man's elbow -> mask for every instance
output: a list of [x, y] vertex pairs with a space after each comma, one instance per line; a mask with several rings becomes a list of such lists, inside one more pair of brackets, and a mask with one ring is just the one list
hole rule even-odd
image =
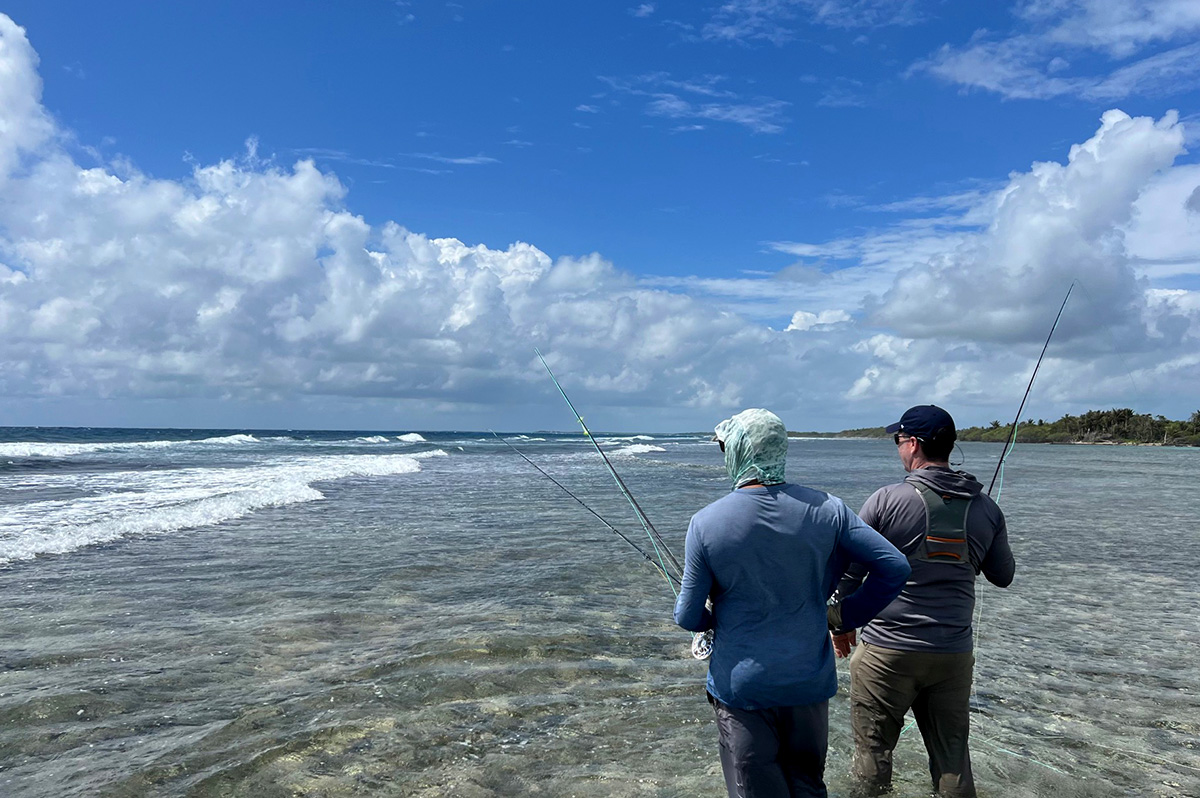
[[1010, 570], [999, 574], [985, 574], [989, 582], [993, 585], [1000, 588], [1007, 588], [1012, 584], [1015, 574], [1014, 570]]
[[911, 566], [907, 559], [901, 555], [891, 561], [890, 567], [887, 571], [886, 578], [888, 585], [894, 589], [897, 596], [905, 585], [911, 574]]
[[696, 632], [701, 632], [706, 631], [706, 626], [704, 622], [703, 614], [699, 614], [684, 612], [677, 610], [674, 614], [674, 619], [676, 624], [687, 631]]
[[696, 632], [705, 632], [711, 627], [712, 621], [711, 613], [707, 611], [705, 607], [701, 606], [697, 608], [689, 605], [677, 604], [674, 610], [673, 616], [676, 624], [687, 631]]

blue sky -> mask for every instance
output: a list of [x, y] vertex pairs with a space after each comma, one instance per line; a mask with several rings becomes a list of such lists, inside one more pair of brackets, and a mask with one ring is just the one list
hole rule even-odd
[[732, 0], [720, 3], [414, 3], [4, 3], [0, 43], [0, 302], [6, 424], [569, 429], [531, 353], [540, 346], [597, 429], [703, 429], [745, 406], [771, 406], [796, 430], [885, 424], [911, 403], [938, 401], [967, 424], [1010, 416], [1067, 285], [1081, 284], [1030, 402], [1034, 417], [1120, 405], [1175, 417], [1190, 415], [1200, 392], [1200, 169], [1192, 152], [1200, 138], [1200, 7], [1189, 1], [1042, 0], [988, 4], [886, 0]]

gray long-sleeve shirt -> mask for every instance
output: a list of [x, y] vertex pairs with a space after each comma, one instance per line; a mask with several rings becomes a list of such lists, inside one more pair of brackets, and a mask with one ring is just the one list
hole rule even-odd
[[[973, 499], [965, 521], [971, 568], [909, 560], [914, 569], [900, 595], [861, 630], [862, 641], [889, 649], [951, 653], [969, 651], [973, 649], [972, 618], [975, 602], [975, 576], [981, 573], [996, 586], [1007, 587], [1012, 581], [1015, 569], [1003, 514], [971, 474], [942, 467], [928, 467], [911, 472], [904, 482], [879, 488], [865, 503], [859, 516], [907, 556], [915, 552], [927, 533], [925, 500], [911, 483], [918, 482], [927, 485], [940, 494]], [[862, 578], [860, 570], [852, 566], [839, 584], [838, 593], [844, 596], [854, 591]]]

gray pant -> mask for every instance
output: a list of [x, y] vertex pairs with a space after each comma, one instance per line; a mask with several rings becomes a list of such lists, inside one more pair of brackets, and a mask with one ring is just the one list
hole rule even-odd
[[890, 788], [892, 777], [892, 753], [902, 730], [905, 714], [911, 707], [927, 749], [933, 789], [941, 795], [957, 798], [974, 798], [976, 793], [971, 770], [968, 742], [970, 721], [969, 706], [974, 659], [973, 652], [943, 653], [900, 651], [861, 643], [851, 656], [851, 724], [855, 742], [854, 768], [856, 775], [870, 787], [881, 792]]
[[810, 705], [748, 710], [728, 706], [708, 695], [715, 711], [719, 734], [721, 762], [729, 798], [826, 798], [827, 792], [823, 779], [828, 742], [828, 701]]

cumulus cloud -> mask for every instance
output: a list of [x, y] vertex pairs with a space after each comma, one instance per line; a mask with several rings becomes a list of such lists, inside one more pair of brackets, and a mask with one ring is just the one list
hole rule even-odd
[[42, 146], [54, 134], [53, 124], [41, 104], [42, 81], [37, 71], [38, 59], [23, 30], [6, 16], [0, 14], [0, 63], [6, 68], [0, 75], [0, 191], [4, 190], [6, 181], [10, 175], [21, 171], [23, 161]]
[[[1074, 278], [1084, 281], [1094, 301], [1093, 312], [1105, 315], [1107, 325], [1133, 337], [1146, 335], [1139, 313], [1145, 288], [1137, 279], [1124, 246], [1122, 229], [1131, 221], [1135, 201], [1152, 178], [1170, 166], [1183, 149], [1183, 133], [1173, 112], [1156, 121], [1146, 118], [1133, 119], [1118, 110], [1103, 115], [1101, 128], [1085, 143], [1072, 147], [1066, 164], [1037, 162], [1030, 172], [1015, 176], [1001, 193], [994, 217], [986, 232], [963, 241], [961, 245], [901, 274], [874, 310], [875, 319], [911, 337], [953, 337], [1005, 341], [1035, 341], [1045, 336], [1047, 311]], [[1067, 325], [1064, 336], [1080, 329]]]
[[824, 310], [819, 313], [812, 313], [802, 310], [795, 313], [785, 331], [803, 331], [817, 329], [826, 329], [831, 326], [850, 321], [852, 317], [845, 310], [838, 309], [834, 310]]
[[[4, 362], [0, 393], [11, 397], [276, 399], [291, 397], [385, 397], [436, 402], [447, 408], [485, 402], [524, 404], [531, 385], [544, 387], [531, 363], [533, 345], [540, 345], [554, 366], [586, 376], [588, 387], [624, 402], [699, 407], [714, 401], [731, 402], [742, 394], [746, 374], [726, 367], [740, 348], [762, 348], [770, 332], [731, 313], [716, 313], [688, 296], [642, 286], [598, 255], [554, 260], [532, 245], [517, 242], [503, 251], [425, 236], [394, 223], [372, 226], [346, 208], [345, 186], [306, 157], [286, 166], [259, 161], [252, 146], [244, 157], [196, 166], [187, 180], [155, 179], [128, 165], [80, 166], [58, 142], [54, 126], [41, 105], [35, 55], [22, 30], [0, 16], [0, 182], [0, 348]], [[489, 164], [488, 156], [454, 158], [416, 153], [412, 156], [453, 164]]]
[[[1066, 163], [1036, 163], [1028, 172], [1017, 173], [985, 203], [987, 223], [974, 232], [959, 230], [953, 244], [898, 272], [889, 290], [865, 303], [869, 321], [885, 331], [858, 346], [872, 361], [851, 390], [853, 396], [903, 394], [912, 391], [912, 375], [937, 362], [938, 385], [961, 400], [982, 400], [987, 390], [1019, 388], [1021, 370], [1011, 358], [1015, 351], [1034, 352], [1044, 339], [1059, 304], [1073, 280], [1078, 285], [1054, 340], [1054, 367], [1043, 366], [1042, 388], [1060, 403], [1080, 394], [1128, 398], [1100, 403], [1132, 402], [1130, 387], [1135, 386], [1141, 404], [1172, 401], [1184, 406], [1200, 384], [1200, 372], [1194, 363], [1200, 330], [1194, 277], [1200, 270], [1200, 227], [1186, 223], [1186, 202], [1200, 178], [1195, 166], [1170, 167], [1182, 150], [1183, 132], [1173, 112], [1156, 121], [1109, 110], [1092, 139], [1071, 148]], [[902, 255], [886, 247], [879, 253], [892, 264]], [[953, 351], [971, 355], [956, 363], [947, 362]], [[861, 243], [867, 251], [875, 246], [869, 238]]]
[[[306, 157], [285, 165], [259, 159], [251, 145], [243, 156], [196, 166], [184, 180], [153, 178], [126, 162], [79, 165], [41, 102], [36, 56], [22, 30], [0, 15], [0, 391], [8, 406], [73, 400], [80, 409], [105, 398], [138, 407], [148, 402], [282, 403], [401, 403], [436, 426], [468, 420], [483, 428], [541, 402], [554, 402], [531, 352], [535, 344], [616, 428], [693, 428], [746, 404], [776, 407], [795, 426], [860, 426], [875, 408], [935, 400], [985, 413], [1016, 396], [1057, 301], [1074, 276], [1088, 292], [1077, 314], [1065, 320], [1055, 368], [1044, 367], [1045, 394], [1075, 413], [1081, 405], [1106, 404], [1128, 382], [1121, 352], [1137, 357], [1139, 383], [1188, 404], [1200, 379], [1196, 340], [1200, 315], [1192, 263], [1200, 259], [1200, 229], [1153, 248], [1163, 225], [1195, 224], [1196, 167], [1171, 167], [1184, 136], [1172, 114], [1158, 121], [1109, 112], [1094, 137], [1072, 149], [1067, 163], [1036, 164], [992, 192], [979, 189], [891, 208], [914, 216], [862, 236], [821, 243], [780, 242], [765, 245], [797, 260], [775, 275], [745, 274], [728, 279], [638, 278], [597, 254], [554, 259], [527, 242], [498, 249], [427, 236], [394, 222], [371, 225], [351, 210], [345, 185]], [[723, 81], [706, 77], [674, 91], [725, 102]], [[451, 163], [486, 164], [487, 156], [448, 159]], [[521, 419], [544, 424], [536, 409]]]

